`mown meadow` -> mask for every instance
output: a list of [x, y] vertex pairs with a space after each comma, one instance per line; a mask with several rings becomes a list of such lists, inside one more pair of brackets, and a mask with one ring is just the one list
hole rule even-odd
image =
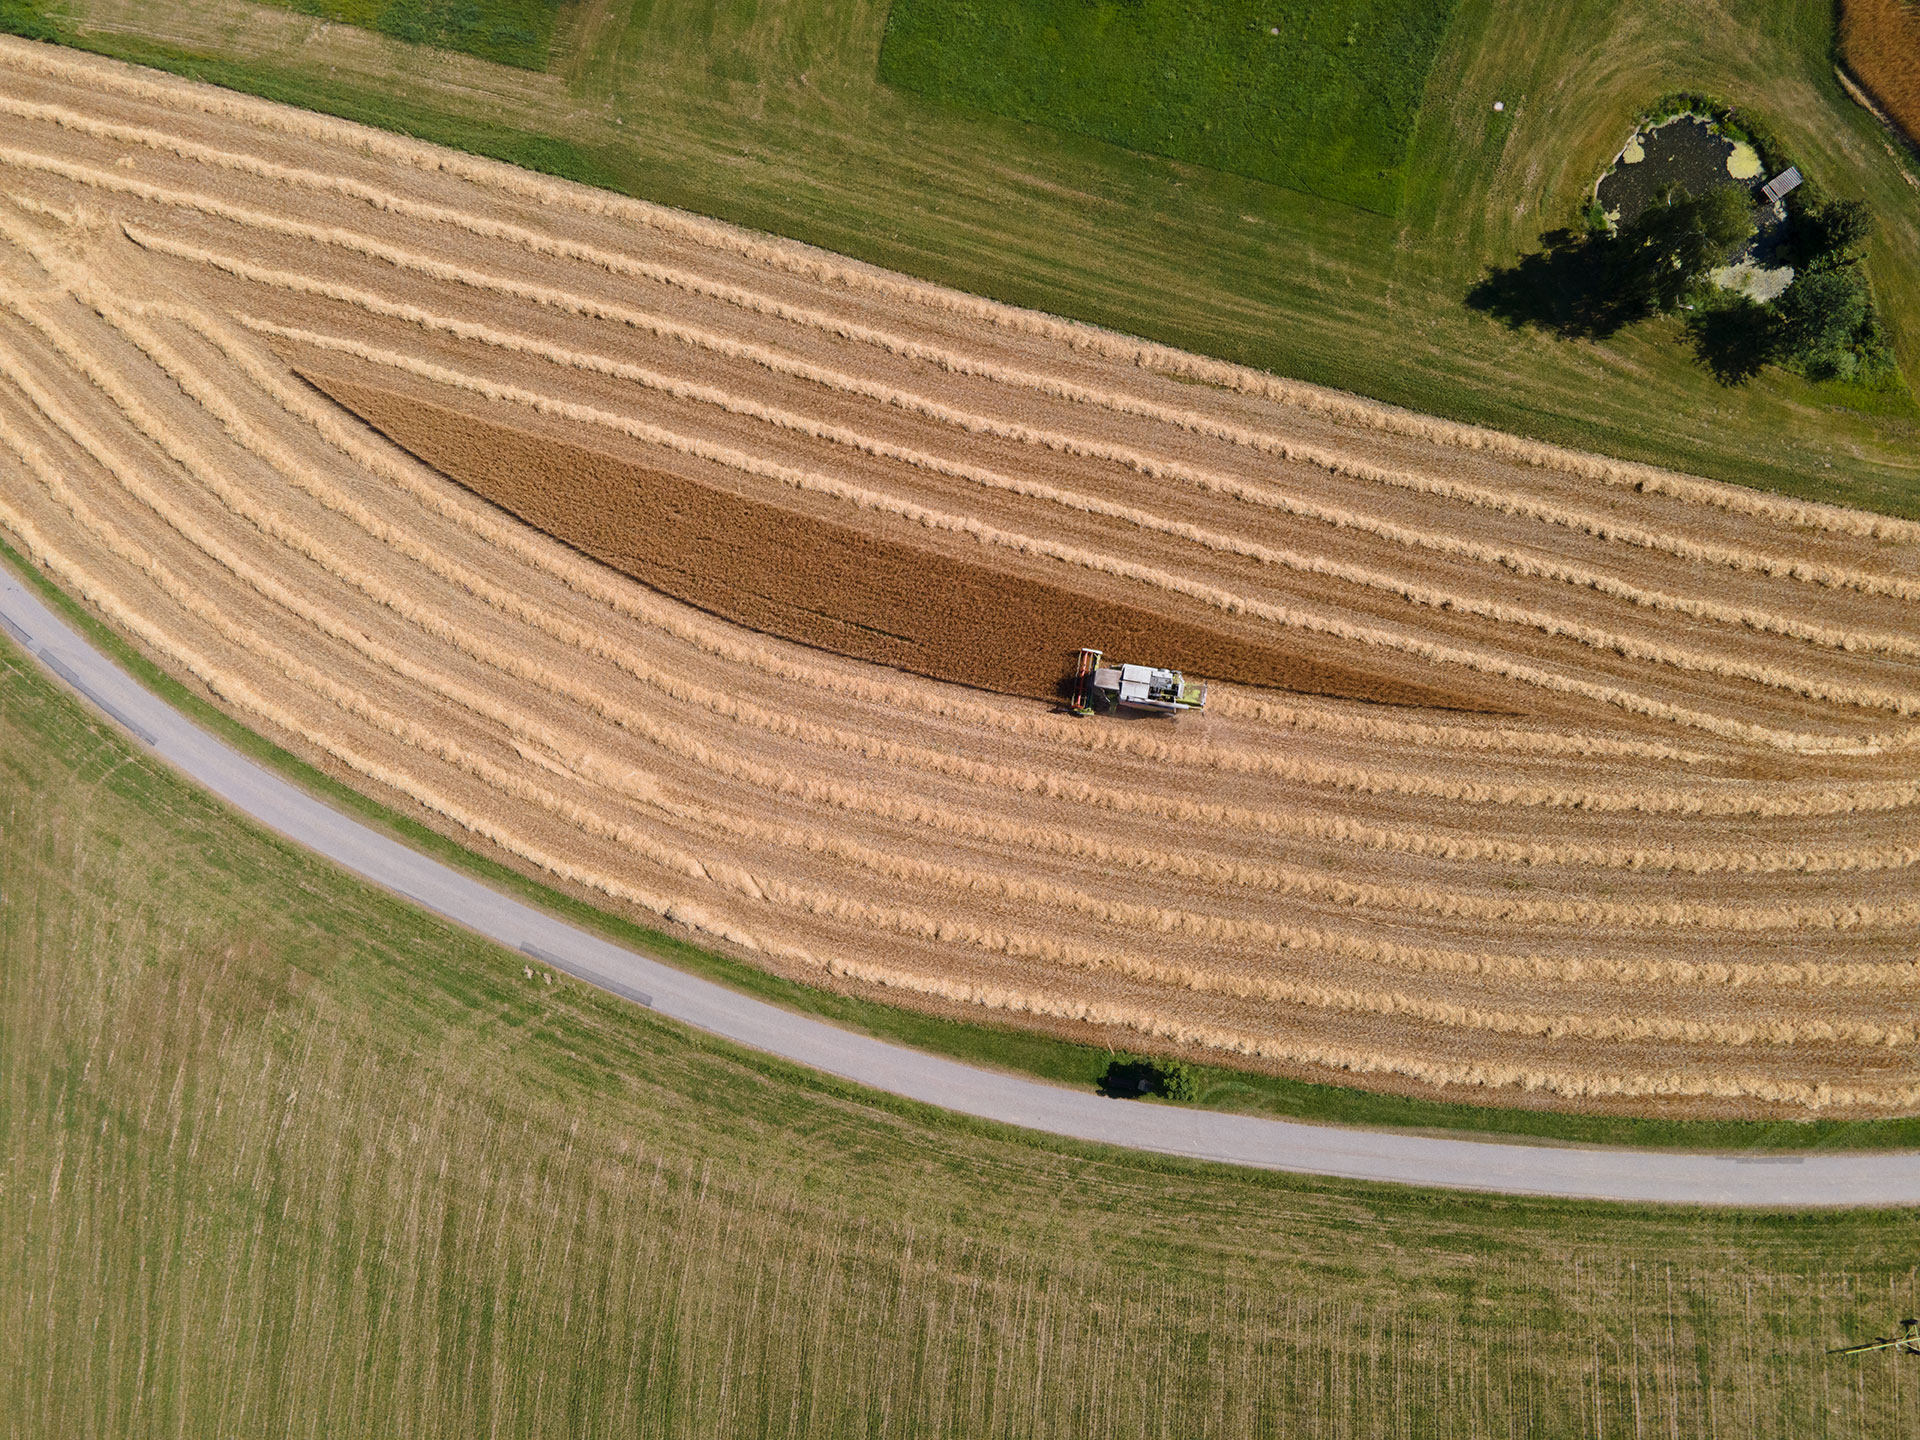
[[432, 45], [466, 52], [485, 59], [530, 69], [543, 69], [549, 58], [553, 29], [561, 7], [560, 0], [276, 0], [296, 12], [368, 28], [406, 43]]

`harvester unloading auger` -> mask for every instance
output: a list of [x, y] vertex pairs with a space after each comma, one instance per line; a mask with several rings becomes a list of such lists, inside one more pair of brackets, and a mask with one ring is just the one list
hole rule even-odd
[[1128, 710], [1177, 715], [1185, 711], [1204, 709], [1207, 693], [1206, 683], [1187, 680], [1180, 671], [1131, 664], [1105, 665], [1103, 652], [1085, 647], [1079, 652], [1073, 694], [1073, 713], [1082, 716]]

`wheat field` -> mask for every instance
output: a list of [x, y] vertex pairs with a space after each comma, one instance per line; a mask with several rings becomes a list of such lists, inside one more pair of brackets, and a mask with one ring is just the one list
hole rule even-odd
[[1908, 0], [1847, 0], [1841, 7], [1840, 46], [1847, 65], [1859, 76], [1876, 99], [1910, 138], [1920, 141], [1920, 9]]
[[[825, 253], [344, 123], [75, 54], [4, 40], [0, 60], [0, 530], [66, 589], [245, 723], [361, 790], [547, 882], [789, 975], [931, 1010], [1313, 1078], [1516, 1104], [1730, 1116], [1892, 1113], [1919, 1109], [1920, 851], [1920, 524], [1780, 498], [1418, 416], [912, 281]], [[596, 562], [569, 524], [596, 525], [664, 575], [687, 556], [652, 547], [644, 505], [610, 518], [558, 459], [516, 467], [512, 484], [562, 518], [548, 535], [486, 500], [485, 457], [547, 453], [664, 477], [725, 513], [792, 516], [792, 535], [851, 531], [941, 573], [1138, 612], [1320, 675], [1366, 676], [1378, 695], [1444, 697], [1445, 709], [1217, 682], [1208, 714], [1176, 723], [1076, 721], [1043, 701], [948, 683], [758, 631]], [[703, 551], [699, 580], [778, 599], [813, 559], [790, 537], [792, 575], [763, 548], [735, 573]], [[823, 642], [854, 619], [816, 606]]]

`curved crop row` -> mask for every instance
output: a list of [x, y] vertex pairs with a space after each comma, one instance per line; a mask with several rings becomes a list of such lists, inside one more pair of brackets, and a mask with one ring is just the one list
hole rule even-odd
[[[1718, 929], [1740, 932], [1909, 926], [1920, 919], [1920, 904], [1731, 906], [1676, 902], [1629, 904], [1582, 900], [1526, 900], [1343, 881], [1288, 867], [1241, 866], [1233, 872], [1234, 883], [1334, 904], [1513, 923]], [[39, 409], [187, 541], [266, 599], [387, 669], [552, 751], [578, 753], [603, 773], [607, 766], [497, 698], [458, 683], [365, 636], [209, 535], [121, 463], [114, 461], [15, 361], [16, 384]], [[216, 467], [192, 451], [158, 418], [97, 371], [94, 377], [131, 421], [189, 473], [198, 476], [231, 512], [435, 638], [516, 679], [527, 680], [630, 725], [630, 714], [572, 682], [470, 642], [446, 616], [410, 600], [396, 585], [334, 551], [218, 475]], [[1184, 909], [1110, 902], [1057, 883], [1018, 880], [895, 856], [826, 835], [800, 840], [789, 833], [782, 846], [832, 854], [890, 879], [913, 881], [1075, 911], [1119, 926], [1252, 945], [1285, 944], [1299, 932], [1264, 921], [1227, 919]], [[156, 339], [135, 334], [136, 343], [153, 352]]]
[[490, 190], [645, 227], [805, 279], [877, 294], [1025, 334], [1036, 335], [1126, 363], [1261, 396], [1283, 404], [1396, 434], [1499, 455], [1531, 465], [1729, 511], [1839, 534], [1912, 542], [1920, 539], [1920, 523], [1772, 495], [1596, 457], [1471, 426], [1411, 415], [1396, 408], [1175, 350], [1111, 332], [900, 277], [801, 244], [768, 238], [657, 205], [542, 177], [507, 165], [450, 151], [359, 125], [171, 81], [148, 81], [93, 63], [77, 63], [14, 44], [6, 44], [5, 63], [179, 109], [235, 118], [252, 127], [356, 150], [433, 174], [448, 174]]
[[[1748, 606], [1733, 606], [1635, 585], [1589, 567], [1428, 529], [1410, 527], [1213, 470], [1111, 443], [964, 411], [931, 398], [655, 314], [444, 262], [336, 228], [306, 227], [280, 220], [276, 229], [426, 276], [589, 318], [603, 319], [843, 394], [871, 400], [964, 431], [1120, 465], [1149, 478], [1177, 480], [1199, 491], [1384, 540], [1389, 544], [1502, 567], [1521, 577], [1547, 579], [1655, 610], [1781, 635], [1831, 649], [1920, 657], [1920, 640], [1896, 634], [1837, 628]], [[486, 327], [453, 321], [364, 290], [267, 267], [124, 224], [128, 237], [144, 248], [231, 274], [252, 284], [330, 299], [380, 315], [490, 343], [508, 343]], [[526, 338], [517, 336], [511, 348], [524, 348]]]
[[1144, 1010], [981, 985], [860, 962], [819, 958], [791, 943], [767, 940], [682, 899], [662, 896], [565, 858], [412, 777], [355, 750], [329, 731], [316, 729], [263, 696], [250, 682], [191, 650], [49, 544], [31, 522], [0, 497], [0, 523], [21, 540], [31, 557], [128, 630], [247, 712], [321, 750], [354, 771], [552, 875], [747, 950], [830, 975], [976, 1006], [1069, 1018], [1205, 1048], [1354, 1073], [1394, 1073], [1435, 1085], [1518, 1087], [1571, 1096], [1689, 1094], [1762, 1099], [1820, 1109], [1832, 1106], [1886, 1106], [1912, 1103], [1920, 1085], [1841, 1086], [1729, 1074], [1603, 1075], [1546, 1071], [1534, 1067], [1449, 1064], [1373, 1050], [1296, 1043], [1175, 1021]]
[[[105, 547], [145, 573], [170, 599], [214, 628], [225, 639], [259, 656], [307, 689], [407, 746], [478, 778], [495, 792], [536, 807], [585, 832], [614, 842], [659, 868], [813, 914], [916, 937], [963, 943], [995, 953], [1102, 971], [1169, 988], [1228, 994], [1298, 1007], [1411, 1018], [1423, 1023], [1534, 1037], [1678, 1042], [1727, 1046], [1847, 1043], [1889, 1047], [1913, 1042], [1916, 1026], [1842, 1021], [1704, 1021], [1601, 1014], [1540, 1014], [1494, 1011], [1399, 993], [1238, 976], [1104, 952], [898, 907], [882, 906], [761, 876], [663, 845], [633, 827], [539, 786], [402, 717], [259, 635], [227, 620], [198, 589], [175, 577], [153, 557], [113, 532], [47, 465], [42, 477]], [[1094, 918], [1166, 932], [1181, 925], [1144, 907], [1106, 905], [1086, 899]], [[563, 747], [555, 752], [576, 772], [605, 766]], [[735, 834], [763, 840], [774, 827], [734, 821]], [[669, 812], [700, 808], [662, 804], [655, 786], [642, 785], [635, 790]], [[522, 737], [549, 744], [552, 738], [525, 731], [502, 709], [499, 715]], [[1, 427], [0, 435], [17, 454], [29, 452]], [[971, 888], [987, 877], [969, 877], [954, 888]]]
[[[1329, 901], [1507, 921], [1626, 925], [1684, 925], [1751, 930], [1911, 923], [1915, 907], [1736, 907], [1681, 905], [1627, 906], [1593, 902], [1521, 901], [1332, 881], [1287, 867], [1242, 867], [1217, 875], [1234, 883]], [[630, 713], [551, 673], [473, 646], [447, 618], [422, 610], [374, 573], [343, 559], [214, 474], [214, 467], [187, 449], [161, 422], [102, 375], [95, 376], [131, 420], [187, 470], [213, 485], [224, 506], [435, 637], [506, 673], [585, 703], [625, 725], [633, 724]], [[268, 599], [380, 663], [551, 750], [562, 749], [552, 732], [539, 729], [500, 702], [452, 683], [371, 642], [196, 529], [182, 514], [108, 457], [15, 362], [22, 392], [192, 543]], [[1091, 913], [1098, 906], [1099, 918], [1172, 932], [1259, 943], [1298, 944], [1298, 933], [1259, 923], [1233, 922], [1160, 907], [1114, 907], [1056, 886], [1051, 901]], [[863, 849], [861, 863], [889, 875], [1011, 895], [1020, 889], [996, 878], [912, 862], [904, 872], [899, 860]], [[184, 374], [177, 360], [168, 370], [192, 397], [206, 398], [206, 389]], [[157, 341], [134, 328], [129, 335], [159, 360]], [[283, 468], [288, 462], [253, 439], [252, 447]], [[69, 358], [84, 366], [90, 357], [67, 351]]]
[[[728, 661], [783, 677], [796, 673], [758, 644], [612, 579], [599, 568], [501, 518], [425, 473], [418, 463], [371, 435], [355, 433], [340, 423], [331, 407], [280, 381], [231, 336], [203, 321], [195, 331], [219, 346], [267, 396], [354, 462], [380, 475], [435, 513], [599, 604]], [[1841, 872], [1906, 867], [1920, 861], [1920, 847], [1902, 846], [1824, 850], [1727, 851], [1588, 846], [1559, 842], [1520, 842], [1373, 826], [1341, 818], [1306, 817], [1292, 811], [1253, 817], [1258, 831], [1445, 859], [1530, 865], [1580, 865], [1687, 873]], [[333, 489], [296, 470], [287, 477], [322, 503], [352, 518], [373, 536], [505, 613], [587, 653], [609, 661], [666, 694], [784, 734], [801, 733], [796, 719], [742, 711], [737, 699], [673, 682], [606, 641], [603, 632], [562, 620], [394, 531]], [[1172, 764], [1245, 770], [1252, 762], [1224, 758], [1216, 748], [1182, 746], [1124, 731], [1094, 731], [1096, 749]], [[1141, 796], [1137, 804], [1107, 793], [1076, 792], [1074, 800], [1132, 813], [1176, 814]], [[1089, 730], [1070, 722], [1048, 721], [1008, 732], [1062, 742], [1085, 741]], [[203, 393], [159, 351], [153, 357], [195, 397], [218, 406], [218, 393]], [[1209, 810], [1202, 817], [1209, 826], [1242, 826], [1249, 812]], [[846, 692], [890, 704], [900, 703], [900, 686]], [[809, 729], [804, 735], [810, 744], [850, 745], [854, 737]], [[1040, 776], [1027, 773], [1014, 786], [1024, 793], [1040, 793]], [[277, 453], [261, 447], [254, 451], [274, 464]], [[1387, 739], [1410, 738], [1390, 730]]]
[[[967, 1004], [1119, 1027], [1148, 1042], [1454, 1084], [1527, 1084], [1552, 1095], [1714, 1095], [1798, 1108], [1879, 1105], [1920, 1080], [1887, 1055], [1920, 1041], [1898, 999], [1920, 982], [1911, 874], [1920, 850], [1901, 827], [1903, 766], [1762, 756], [1746, 734], [1667, 745], [1608, 706], [1554, 703], [1572, 722], [1440, 723], [1220, 686], [1212, 724], [1101, 726], [824, 658], [687, 611], [514, 524], [299, 383], [267, 342], [223, 313], [249, 300], [163, 233], [223, 232], [206, 254], [305, 282], [372, 270], [314, 249], [300, 194], [249, 184], [248, 157], [184, 211], [135, 208], [176, 198], [26, 173], [0, 228], [47, 270], [15, 289], [0, 371], [0, 421], [48, 447], [0, 500], [45, 530], [27, 547], [146, 642], [174, 632], [165, 664], [201, 674], [243, 718], [277, 705], [292, 741], [569, 883], [684, 919], [793, 973], [832, 973], [920, 1004]], [[1181, 582], [1180, 543], [1266, 539], [1282, 527], [1236, 506], [1364, 533], [1340, 546], [1408, 583], [1439, 574], [1495, 599], [1615, 623], [1608, 599], [1639, 606], [1631, 633], [1812, 677], [1901, 680], [1768, 642], [1734, 652], [1722, 623], [1856, 655], [1897, 655], [1914, 646], [1890, 605], [1815, 606], [1767, 585], [1614, 554], [1635, 586], [1556, 606], [1549, 588], [1581, 578], [1504, 541], [1518, 526], [1438, 509], [1434, 536], [1362, 490], [1296, 470], [1272, 494], [1199, 457], [1219, 447], [968, 382], [977, 413], [884, 382], [909, 371], [832, 342], [700, 307], [568, 269], [581, 294], [532, 288], [539, 317], [496, 324], [511, 347], [537, 332], [553, 353], [470, 366], [541, 390], [540, 365], [622, 357], [616, 326], [662, 339], [611, 380], [745, 416], [755, 368], [793, 381], [745, 424], [688, 408], [684, 439], [729, 442], [766, 462], [801, 452], [759, 425], [872, 454], [892, 434], [893, 494], [833, 495], [876, 537], [908, 525], [1000, 517], [967, 488], [1031, 474], [1058, 493], [1003, 492], [1014, 527], [1070, 548], [1088, 523], [1057, 508], [1081, 488], [1125, 504], [1106, 523], [1196, 522], [1154, 546]], [[1742, 721], [1825, 729], [1828, 717], [1701, 673], [1582, 661], [1565, 646], [1568, 674]], [[650, 237], [576, 226], [572, 233], [742, 286], [754, 303], [837, 306], [905, 338], [924, 326], [873, 291], [843, 302]], [[1263, 423], [1259, 412], [1130, 382], [1090, 353], [1061, 371], [1090, 390]], [[472, 212], [489, 199], [323, 154], [313, 164]], [[961, 359], [1048, 369], [1045, 345], [1004, 346], [956, 325], [930, 329]], [[1541, 864], [1655, 871], [1613, 893], [1567, 873], [1533, 890], [1512, 868]], [[308, 234], [244, 228], [207, 209], [252, 194]], [[425, 295], [434, 277], [404, 266], [368, 287], [389, 306]], [[447, 288], [426, 304], [457, 324], [508, 311]], [[431, 265], [471, 230], [405, 228]], [[398, 329], [356, 307], [333, 328], [372, 344]], [[1549, 653], [1531, 634], [1478, 631], [1504, 659]], [[495, 249], [469, 245], [469, 259], [480, 279], [513, 283]], [[1758, 528], [1715, 522], [1715, 543], [1771, 549]], [[1883, 558], [1835, 543], [1808, 554], [1872, 571]], [[1346, 846], [1417, 857], [1368, 876]], [[1054, 452], [1036, 471], [988, 457], [1018, 444]], [[192, 136], [239, 153], [264, 141], [207, 125]], [[1874, 884], [1756, 877], [1874, 872]], [[1190, 490], [1195, 513], [1167, 510], [1150, 491]], [[127, 212], [149, 256], [105, 230]], [[1674, 506], [1621, 510], [1686, 527]], [[872, 498], [957, 512], [873, 511]], [[1716, 887], [1686, 875], [1756, 876]], [[1404, 632], [1440, 640], [1423, 614]], [[66, 157], [101, 152], [62, 135]]]
[[[596, 265], [609, 271], [677, 286], [960, 373], [968, 373], [1062, 399], [1149, 419], [1341, 475], [1573, 529], [1607, 540], [1669, 553], [1681, 558], [1830, 587], [1909, 599], [1920, 598], [1920, 582], [1754, 551], [1621, 523], [1611, 516], [1437, 476], [1367, 465], [1325, 450], [1119, 392], [1104, 391], [989, 362], [857, 324], [832, 314], [793, 306], [668, 267], [664, 267], [437, 206], [424, 205], [357, 183], [214, 152], [269, 179], [296, 174], [399, 214], [460, 227], [540, 253]], [[132, 180], [90, 167], [0, 148], [0, 161], [159, 203], [195, 209], [230, 222], [287, 233], [313, 228], [207, 197]]]
[[1712, 714], [1610, 685], [1553, 672], [1497, 654], [1466, 649], [1242, 596], [1160, 569], [1039, 537], [1005, 530], [801, 468], [769, 461], [731, 447], [679, 434], [661, 426], [555, 398], [395, 352], [252, 317], [236, 317], [256, 331], [378, 365], [491, 400], [514, 403], [538, 413], [613, 430], [645, 443], [941, 532], [965, 536], [979, 543], [1119, 577], [1198, 601], [1229, 614], [1246, 614], [1286, 627], [1395, 651], [1432, 663], [1450, 665], [1609, 705], [1643, 716], [1797, 753], [1866, 755], [1904, 749], [1920, 741], [1920, 731], [1898, 731], [1859, 737], [1795, 732]]

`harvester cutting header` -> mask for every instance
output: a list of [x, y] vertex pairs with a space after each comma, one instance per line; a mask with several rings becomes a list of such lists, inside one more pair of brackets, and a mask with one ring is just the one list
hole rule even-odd
[[1185, 711], [1203, 709], [1208, 689], [1204, 682], [1188, 681], [1180, 671], [1131, 664], [1105, 665], [1102, 651], [1085, 647], [1079, 652], [1073, 694], [1073, 713], [1082, 716], [1126, 710], [1177, 715]]

